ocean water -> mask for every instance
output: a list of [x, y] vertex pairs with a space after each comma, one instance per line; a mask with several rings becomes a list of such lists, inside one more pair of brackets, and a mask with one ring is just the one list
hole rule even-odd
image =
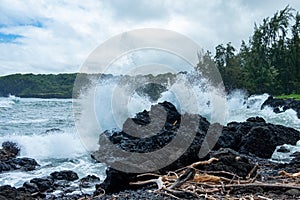
[[46, 176], [55, 171], [68, 169], [77, 172], [80, 178], [90, 174], [96, 175], [103, 180], [105, 177], [105, 165], [96, 162], [90, 158], [89, 154], [83, 146], [77, 134], [74, 124], [74, 120], [72, 108], [72, 99], [45, 99], [8, 97], [10, 98], [0, 98], [0, 143], [7, 141], [12, 141], [17, 143], [21, 149], [20, 157], [28, 157], [36, 159], [40, 165], [39, 169], [28, 172], [6, 172], [0, 174], [0, 185], [10, 184], [17, 187], [21, 186], [24, 182], [33, 178]]
[[[93, 174], [104, 180], [105, 176], [105, 165], [101, 163], [97, 163], [90, 158], [90, 152], [97, 148], [98, 139], [101, 132], [107, 129], [120, 129], [127, 117], [132, 117], [136, 113], [150, 108], [153, 104], [167, 100], [174, 104], [181, 113], [188, 112], [201, 114], [206, 117], [211, 121], [217, 121], [225, 125], [229, 122], [236, 121], [240, 122], [244, 121], [249, 117], [260, 116], [270, 123], [285, 125], [300, 130], [300, 121], [297, 117], [295, 111], [291, 110], [276, 115], [271, 108], [260, 109], [263, 102], [268, 98], [268, 94], [259, 95], [247, 97], [242, 91], [236, 91], [231, 94], [226, 96], [220, 91], [204, 86], [205, 84], [193, 81], [187, 78], [187, 75], [180, 75], [175, 82], [165, 84], [167, 91], [161, 93], [160, 98], [154, 101], [147, 97], [134, 92], [129, 94], [119, 92], [125, 88], [119, 88], [117, 100], [114, 96], [118, 79], [114, 78], [97, 84], [93, 90], [85, 92], [81, 95], [80, 100], [64, 99], [52, 99], [20, 98], [12, 96], [7, 98], [0, 98], [0, 143], [7, 141], [12, 141], [18, 143], [21, 149], [21, 157], [28, 157], [36, 159], [40, 166], [37, 170], [26, 172], [14, 171], [0, 174], [0, 185], [10, 184], [17, 187], [21, 186], [24, 182], [35, 177], [40, 177], [48, 175], [52, 172], [66, 169], [75, 171], [81, 178], [89, 174]], [[223, 99], [225, 108], [213, 108], [212, 101], [216, 99]], [[183, 92], [182, 88], [186, 87], [187, 80], [190, 82], [189, 90], [193, 89], [193, 95]], [[278, 161], [285, 159], [286, 155], [282, 155], [274, 154], [273, 159]], [[213, 110], [219, 115], [219, 109], [222, 113], [222, 119], [211, 116]], [[300, 150], [300, 146], [289, 147], [294, 151]], [[96, 114], [96, 120], [89, 119], [91, 115]], [[94, 100], [95, 105], [90, 107], [91, 100]], [[195, 109], [195, 100], [199, 109]]]

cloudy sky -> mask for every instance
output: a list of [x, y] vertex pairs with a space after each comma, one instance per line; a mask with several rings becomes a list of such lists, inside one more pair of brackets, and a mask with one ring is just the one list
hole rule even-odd
[[254, 23], [261, 23], [262, 19], [269, 16], [289, 5], [296, 10], [300, 11], [300, 0], [180, 0], [88, 0], [84, 1], [80, 0], [0, 0], [0, 76], [15, 73], [50, 73], [77, 72], [88, 56], [95, 48], [117, 34], [137, 28], [162, 28], [175, 31], [185, 35], [195, 41], [204, 49], [208, 49], [214, 53], [214, 47], [219, 44], [230, 42], [238, 49], [242, 40], [248, 40], [253, 31]]

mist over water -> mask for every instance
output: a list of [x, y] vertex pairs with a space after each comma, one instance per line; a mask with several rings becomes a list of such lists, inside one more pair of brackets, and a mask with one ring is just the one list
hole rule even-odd
[[0, 98], [0, 144], [5, 141], [9, 141], [16, 142], [21, 149], [20, 157], [28, 157], [36, 159], [40, 166], [38, 169], [28, 172], [13, 171], [0, 174], [0, 185], [10, 184], [20, 188], [24, 182], [36, 177], [46, 176], [55, 171], [67, 169], [76, 171], [80, 177], [86, 176], [88, 174], [94, 174], [104, 179], [104, 165], [93, 161], [82, 144], [77, 134], [74, 124], [74, 120], [72, 110], [72, 100], [68, 99], [64, 100], [60, 99], [36, 99], [32, 98], [26, 99], [15, 99], [15, 97]]
[[[124, 122], [129, 117], [134, 117], [136, 113], [146, 110], [150, 110], [150, 107], [155, 104], [166, 101], [171, 102], [181, 114], [187, 113], [200, 114], [205, 117], [214, 122], [218, 122], [224, 125], [225, 113], [225, 97], [224, 91], [209, 85], [207, 81], [196, 73], [186, 73], [170, 74], [171, 73], [154, 76], [147, 75], [145, 76], [116, 76], [109, 79], [105, 78], [94, 81], [94, 85], [86, 91], [77, 99], [74, 105], [76, 110], [81, 110], [80, 116], [76, 118], [76, 127], [85, 146], [90, 151], [94, 151], [98, 149], [98, 143], [99, 133], [112, 129], [121, 130]], [[155, 84], [160, 86], [159, 88], [166, 88], [162, 91], [148, 90], [142, 87], [148, 84]]]
[[[106, 130], [121, 129], [124, 121], [129, 117], [133, 117], [138, 112], [149, 110], [151, 106], [159, 102], [168, 101], [175, 105], [178, 110], [182, 114], [186, 112], [202, 115], [212, 122], [218, 122], [224, 125], [233, 121], [241, 122], [250, 117], [260, 116], [270, 123], [279, 124], [300, 130], [300, 122], [294, 110], [288, 110], [283, 113], [275, 114], [272, 109], [267, 107], [261, 110], [262, 103], [268, 98], [269, 94], [257, 95], [248, 97], [243, 91], [236, 91], [228, 95], [222, 91], [209, 85], [206, 80], [193, 73], [180, 73], [176, 75], [170, 75], [160, 79], [150, 76], [131, 77], [127, 76], [112, 76], [102, 80], [95, 80], [94, 85], [82, 93], [78, 99], [70, 100], [46, 99], [0, 98], [0, 143], [10, 140], [18, 143], [21, 148], [21, 157], [30, 157], [36, 159], [41, 166], [32, 172], [12, 172], [0, 174], [0, 185], [11, 184], [20, 187], [24, 181], [37, 177], [45, 176], [54, 171], [66, 169], [73, 170], [82, 177], [88, 174], [95, 174], [103, 180], [105, 176], [105, 165], [97, 163], [90, 158], [90, 152], [98, 148], [99, 134]], [[159, 94], [155, 91], [148, 90], [144, 92], [138, 89], [151, 82], [163, 86], [157, 88], [163, 88]], [[220, 104], [215, 104], [220, 99], [225, 99], [225, 107], [219, 108]], [[212, 112], [220, 118], [212, 116]], [[152, 94], [158, 98], [151, 98]]]
[[[128, 117], [134, 117], [136, 113], [146, 110], [150, 110], [150, 106], [160, 102], [167, 101], [171, 102], [181, 114], [186, 113], [199, 114], [205, 117], [212, 123], [216, 122], [225, 125], [231, 121], [242, 122], [251, 117], [259, 116], [264, 118], [269, 123], [280, 124], [285, 126], [289, 126], [294, 128], [300, 130], [300, 122], [294, 110], [287, 110], [286, 112], [277, 114], [273, 112], [272, 108], [266, 107], [261, 111], [261, 106], [268, 97], [268, 94], [256, 95], [248, 97], [244, 91], [238, 90], [227, 95], [220, 89], [212, 86], [204, 79], [200, 76], [194, 73], [179, 73], [171, 76], [166, 75], [160, 79], [150, 76], [131, 77], [116, 76], [109, 79], [101, 80], [96, 81], [93, 87], [89, 90], [83, 93], [79, 100], [77, 105], [81, 112], [77, 122], [77, 129], [81, 128], [80, 137], [85, 147], [89, 151], [94, 151], [98, 149], [98, 142], [99, 134], [107, 130], [121, 130], [123, 124]], [[137, 92], [137, 90], [142, 84], [153, 83], [159, 84], [166, 88], [166, 91], [161, 92], [159, 97], [156, 101], [151, 98], [151, 94]], [[221, 100], [225, 100], [224, 104]]]

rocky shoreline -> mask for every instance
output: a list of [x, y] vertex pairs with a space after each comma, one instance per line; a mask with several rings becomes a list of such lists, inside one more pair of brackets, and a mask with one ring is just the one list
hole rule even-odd
[[[250, 118], [243, 122], [232, 122], [223, 127], [218, 124], [210, 124], [206, 119], [199, 115], [184, 114], [188, 117], [197, 117], [199, 122], [195, 136], [184, 154], [171, 164], [158, 170], [150, 171], [151, 174], [122, 172], [110, 167], [106, 171], [107, 176], [102, 184], [97, 176], [88, 175], [80, 180], [76, 172], [67, 170], [54, 172], [45, 177], [36, 178], [24, 183], [22, 187], [16, 188], [6, 185], [0, 186], [0, 199], [106, 199], [238, 199], [244, 197], [244, 199], [297, 199], [300, 195], [300, 153], [294, 153], [292, 162], [283, 164], [271, 162], [270, 159], [277, 146], [285, 144], [295, 145], [300, 138], [300, 133], [295, 129], [283, 126], [266, 123], [264, 119], [259, 117]], [[175, 138], [182, 122], [183, 117], [170, 102], [165, 102], [152, 106], [151, 110], [156, 110], [157, 106], [163, 108], [167, 115], [166, 121], [162, 129], [150, 137], [142, 138], [133, 137], [124, 131], [129, 126], [131, 120], [142, 128], [151, 123], [152, 111], [143, 111], [125, 122], [122, 131], [106, 131], [104, 134], [108, 140], [118, 147], [128, 152], [148, 153], [163, 147]], [[7, 171], [18, 170], [26, 171], [35, 170], [39, 165], [34, 159], [17, 157], [20, 151], [17, 144], [10, 142], [4, 142], [0, 151], [0, 174]], [[213, 147], [207, 142], [206, 137], [209, 127], [214, 127], [222, 132]], [[198, 154], [200, 149], [203, 144], [212, 151], [200, 160]], [[113, 156], [99, 150], [91, 156], [96, 159], [100, 155]], [[92, 188], [93, 193], [85, 193], [83, 188]], [[283, 147], [277, 151], [284, 151]], [[102, 146], [105, 150], [105, 142]], [[155, 126], [159, 124], [151, 124]]]
[[297, 116], [300, 120], [300, 101], [299, 101], [292, 99], [279, 99], [272, 97], [274, 96], [269, 96], [267, 100], [262, 104], [261, 109], [265, 108], [264, 107], [268, 106], [272, 107], [274, 112], [277, 113], [285, 112], [285, 111], [289, 109], [293, 109], [297, 114]]

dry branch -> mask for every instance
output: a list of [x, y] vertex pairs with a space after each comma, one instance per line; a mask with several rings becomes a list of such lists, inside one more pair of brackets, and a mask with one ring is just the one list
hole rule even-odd
[[286, 172], [287, 171], [280, 171], [279, 174], [282, 175], [283, 175], [290, 178], [296, 178], [300, 177], [300, 172], [295, 173], [291, 174]]
[[[215, 199], [214, 196], [208, 196], [208, 194], [213, 195], [219, 195], [226, 191], [229, 192], [233, 189], [244, 189], [256, 187], [266, 190], [282, 190], [295, 189], [300, 190], [300, 184], [294, 181], [292, 185], [287, 178], [292, 178], [292, 180], [300, 176], [300, 172], [292, 174], [282, 171], [280, 172], [281, 176], [275, 177], [271, 180], [279, 180], [282, 182], [283, 177], [287, 183], [262, 183], [256, 180], [257, 172], [255, 178], [250, 178], [257, 170], [260, 167], [256, 164], [249, 173], [246, 180], [241, 180], [242, 178], [233, 173], [225, 171], [205, 171], [195, 168], [201, 165], [208, 165], [217, 160], [217, 158], [212, 158], [206, 161], [196, 162], [183, 168], [179, 169], [174, 172], [171, 171], [165, 175], [151, 174], [142, 174], [137, 176], [138, 178], [147, 176], [158, 177], [150, 180], [129, 183], [132, 185], [141, 185], [151, 183], [156, 183], [157, 187], [156, 192], [167, 195], [180, 200], [184, 196], [195, 197], [199, 198], [205, 196], [206, 199]], [[268, 198], [261, 196], [255, 198], [264, 199], [268, 199]], [[253, 197], [247, 196], [251, 199], [254, 199]]]

